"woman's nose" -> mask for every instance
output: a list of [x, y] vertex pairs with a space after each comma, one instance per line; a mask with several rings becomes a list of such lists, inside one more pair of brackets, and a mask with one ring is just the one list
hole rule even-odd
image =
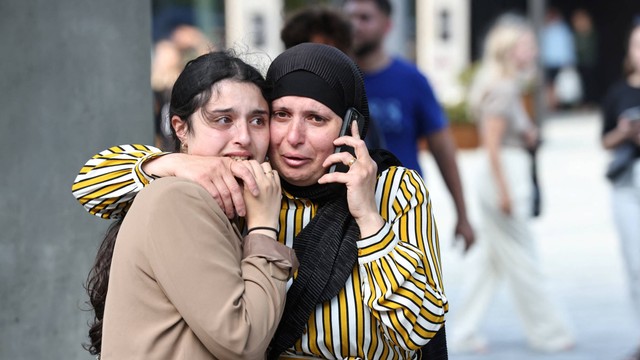
[[305, 136], [305, 131], [304, 122], [300, 119], [294, 118], [291, 122], [288, 128], [287, 139], [288, 142], [293, 145], [296, 145], [304, 142]]
[[251, 143], [251, 138], [248, 125], [246, 121], [239, 121], [241, 122], [236, 122], [235, 126], [236, 128], [236, 134], [235, 138], [236, 142], [243, 145], [247, 145]]

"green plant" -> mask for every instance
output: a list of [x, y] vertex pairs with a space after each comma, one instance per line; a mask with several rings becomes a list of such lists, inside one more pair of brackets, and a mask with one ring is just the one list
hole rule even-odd
[[468, 100], [468, 96], [469, 88], [478, 69], [477, 64], [473, 63], [464, 69], [458, 75], [457, 79], [462, 88], [463, 97], [456, 103], [443, 104], [443, 108], [449, 118], [451, 134], [458, 149], [474, 149], [478, 147], [480, 142], [475, 120], [469, 111]]
[[454, 104], [444, 104], [443, 107], [444, 110], [450, 123], [463, 124], [472, 124], [474, 123], [469, 113], [467, 103], [466, 101], [461, 101]]
[[472, 117], [469, 112], [468, 108], [467, 95], [469, 87], [478, 68], [478, 63], [472, 63], [460, 72], [457, 78], [458, 82], [463, 88], [464, 95], [461, 101], [451, 104], [444, 104], [443, 108], [450, 122], [458, 124], [473, 124], [474, 122]]

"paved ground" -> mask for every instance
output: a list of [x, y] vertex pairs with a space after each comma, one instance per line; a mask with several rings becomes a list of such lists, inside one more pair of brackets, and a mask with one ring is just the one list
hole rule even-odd
[[[576, 349], [558, 354], [545, 354], [532, 351], [528, 348], [507, 289], [502, 288], [486, 316], [485, 334], [489, 341], [490, 352], [486, 354], [461, 355], [451, 354], [451, 360], [521, 360], [537, 359], [560, 360], [595, 359], [623, 359], [632, 350], [640, 336], [640, 331], [630, 307], [620, 253], [610, 214], [609, 197], [609, 185], [603, 175], [608, 156], [599, 145], [600, 119], [596, 113], [557, 115], [546, 121], [543, 128], [544, 144], [539, 157], [539, 164], [543, 193], [543, 215], [534, 221], [542, 267], [548, 278], [548, 288], [573, 327], [577, 340]], [[452, 204], [431, 156], [423, 155], [422, 159], [434, 203], [440, 234], [447, 294], [450, 300], [450, 315], [455, 315], [466, 265], [460, 247], [454, 247], [452, 237], [454, 221]], [[477, 222], [477, 207], [471, 191], [476, 154], [472, 151], [460, 151], [458, 156], [472, 222]], [[447, 328], [455, 328], [455, 321], [449, 320]]]

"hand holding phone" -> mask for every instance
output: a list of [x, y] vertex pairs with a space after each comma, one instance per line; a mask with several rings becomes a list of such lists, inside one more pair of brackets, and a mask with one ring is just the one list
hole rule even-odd
[[[352, 135], [351, 130], [353, 121], [357, 121], [359, 135], [362, 136], [364, 125], [364, 116], [358, 111], [354, 108], [350, 107], [347, 111], [343, 120], [342, 126], [339, 135], [339, 137], [350, 135]], [[342, 163], [334, 163], [329, 167], [328, 173], [339, 172], [346, 172], [350, 169], [348, 166]], [[335, 147], [334, 153], [348, 152], [354, 157], [356, 157], [354, 149], [350, 146], [344, 145]]]

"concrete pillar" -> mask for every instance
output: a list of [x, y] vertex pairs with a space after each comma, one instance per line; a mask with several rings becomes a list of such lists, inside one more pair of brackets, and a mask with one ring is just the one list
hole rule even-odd
[[469, 65], [470, 19], [469, 11], [470, 7], [469, 0], [416, 0], [416, 54], [418, 67], [427, 74], [440, 101], [446, 103], [455, 103], [462, 100], [465, 90], [458, 82], [458, 75]]
[[121, 0], [105, 1], [65, 0], [1, 0], [0, 5], [0, 120], [0, 306], [0, 359], [93, 359], [80, 345], [87, 340], [88, 313], [81, 311], [87, 298], [83, 286], [108, 222], [88, 215], [70, 194], [72, 181], [85, 160], [98, 151], [110, 145], [135, 141], [151, 143], [153, 136], [151, 93], [149, 83], [150, 43], [150, 2]]
[[252, 55], [259, 53], [265, 54], [271, 59], [247, 59], [250, 64], [260, 67], [268, 66], [271, 60], [284, 50], [279, 34], [283, 24], [283, 0], [225, 0], [226, 47], [237, 49], [240, 54], [245, 53]]

